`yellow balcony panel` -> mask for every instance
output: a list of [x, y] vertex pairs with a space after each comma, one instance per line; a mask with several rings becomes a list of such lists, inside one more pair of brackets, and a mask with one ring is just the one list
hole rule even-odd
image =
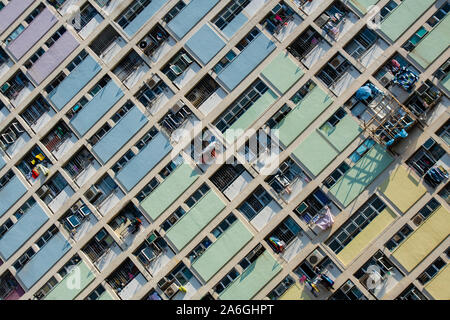
[[426, 291], [437, 300], [450, 300], [450, 268], [448, 264], [444, 269], [440, 271], [436, 277], [425, 286]]
[[289, 288], [284, 294], [280, 296], [278, 300], [311, 300], [311, 296], [307, 293], [307, 289], [304, 284], [301, 284], [297, 282]]
[[408, 211], [425, 193], [426, 189], [413, 174], [402, 165], [401, 165], [396, 168], [384, 182], [380, 185], [378, 189], [390, 200], [404, 213]]
[[411, 271], [443, 241], [450, 235], [450, 216], [448, 211], [444, 208], [440, 207], [417, 229], [392, 253], [393, 257], [403, 265], [408, 272]]
[[395, 220], [397, 216], [391, 209], [387, 207], [376, 217], [349, 243], [347, 245], [337, 256], [342, 263], [347, 266], [371, 243]]

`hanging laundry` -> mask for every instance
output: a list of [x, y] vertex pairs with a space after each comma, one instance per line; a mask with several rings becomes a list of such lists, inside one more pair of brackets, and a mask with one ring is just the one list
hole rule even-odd
[[45, 156], [41, 153], [39, 153], [35, 158], [41, 161], [43, 161], [45, 158]]

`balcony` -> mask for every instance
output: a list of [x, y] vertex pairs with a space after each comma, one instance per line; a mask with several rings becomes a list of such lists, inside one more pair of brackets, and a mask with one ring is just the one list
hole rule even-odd
[[204, 128], [201, 133], [194, 137], [190, 145], [187, 146], [184, 150], [186, 154], [190, 154], [194, 162], [204, 173], [211, 166], [215, 164], [224, 163], [223, 158], [225, 151], [225, 147], [209, 129]]
[[183, 262], [180, 262], [174, 269], [159, 281], [157, 285], [167, 298], [173, 300], [188, 300], [202, 287], [201, 283], [186, 266]]
[[0, 148], [7, 154], [12, 157], [20, 151], [31, 138], [22, 126], [18, 121], [14, 121], [7, 126], [0, 134]]
[[234, 164], [228, 164], [228, 163], [221, 166], [210, 178], [211, 182], [231, 201], [239, 195], [250, 182], [253, 178], [251, 174], [245, 170], [244, 166], [238, 163]]
[[170, 62], [163, 67], [161, 71], [180, 89], [186, 85], [195, 75], [201, 68], [183, 48], [182, 50], [178, 52]]
[[397, 53], [380, 68], [374, 76], [385, 88], [389, 90], [394, 97], [399, 100], [400, 103], [404, 103], [408, 98], [415, 87], [419, 79], [420, 72], [404, 59], [401, 55]]
[[130, 202], [115, 216], [109, 224], [119, 238], [123, 241], [126, 246], [130, 246], [139, 233], [141, 233], [149, 224], [145, 218], [132, 202]]
[[85, 196], [89, 202], [95, 206], [100, 213], [104, 216], [113, 208], [116, 206], [125, 195], [114, 181], [109, 175], [105, 175], [95, 184], [91, 186], [85, 194]]
[[170, 138], [171, 142], [177, 143], [184, 138], [186, 133], [191, 131], [199, 122], [198, 118], [192, 112], [180, 99], [161, 119], [159, 122], [162, 128]]
[[116, 55], [127, 43], [111, 25], [109, 25], [91, 42], [90, 47], [105, 63], [109, 63]]
[[121, 0], [94, 0], [102, 9], [107, 15], [110, 15], [116, 8], [121, 2]]
[[3, 95], [9, 99], [11, 103], [14, 107], [18, 107], [20, 103], [28, 97], [31, 92], [35, 88], [25, 75], [20, 71], [17, 73], [1, 86], [0, 91]]
[[56, 113], [52, 108], [45, 98], [43, 98], [41, 94], [35, 99], [34, 99], [21, 114], [21, 116], [36, 134], [37, 133], [46, 126], [46, 125], [50, 120]]
[[296, 6], [308, 15], [311, 15], [321, 4], [325, 2], [325, 0], [292, 0], [293, 4], [298, 5]]
[[79, 187], [83, 186], [100, 168], [101, 166], [91, 153], [84, 147], [74, 155], [63, 167], [64, 169], [71, 177]]
[[103, 228], [81, 249], [89, 258], [99, 271], [102, 271], [122, 252], [120, 248], [111, 236], [106, 230]]
[[19, 169], [30, 184], [41, 183], [45, 181], [49, 172], [49, 168], [51, 168], [53, 164], [47, 157], [43, 151], [41, 150], [39, 146], [35, 145], [21, 160], [17, 165], [18, 170]]
[[353, 57], [365, 68], [369, 67], [370, 65], [378, 59], [389, 46], [387, 43], [372, 30], [366, 27], [356, 35], [344, 48], [347, 53]]
[[141, 57], [133, 50], [123, 58], [113, 70], [113, 72], [122, 82], [126, 87], [130, 89], [139, 82], [142, 78], [150, 69]]
[[276, 227], [273, 230], [265, 239], [265, 240], [274, 251], [274, 252], [279, 254], [285, 261], [289, 262], [308, 245], [311, 241], [309, 237], [291, 217], [288, 217], [281, 223]]
[[145, 55], [151, 59], [153, 63], [157, 62], [169, 52], [176, 42], [165, 30], [160, 24], [156, 24], [152, 29], [138, 44], [138, 46], [142, 51]]
[[175, 255], [173, 251], [168, 245], [166, 241], [156, 232], [152, 232], [150, 235], [138, 249], [134, 253], [134, 254], [142, 264], [150, 273], [153, 277], [154, 276], [159, 273], [170, 261]]
[[140, 273], [138, 269], [128, 257], [106, 280], [109, 285], [115, 290], [119, 297], [123, 300], [130, 300], [137, 292], [147, 281], [144, 276]]
[[319, 61], [326, 53], [331, 47], [327, 41], [312, 27], [308, 27], [305, 31], [294, 40], [287, 48], [290, 53], [301, 62], [309, 69]]
[[320, 188], [318, 188], [314, 191], [302, 202], [294, 210], [298, 217], [308, 224], [309, 228], [316, 234], [319, 234], [331, 227], [334, 222], [334, 217], [340, 213], [340, 208], [335, 205]]
[[77, 242], [85, 236], [92, 228], [98, 221], [87, 205], [80, 199], [59, 219], [59, 221], [69, 233], [72, 239]]
[[282, 208], [262, 186], [260, 186], [246, 198], [243, 203], [238, 206], [237, 210], [244, 215], [257, 230], [260, 231], [280, 212], [281, 212]]
[[282, 163], [281, 163], [279, 167], [274, 174], [270, 176], [265, 180], [273, 189], [280, 199], [286, 203], [288, 203], [298, 195], [311, 180], [310, 178], [300, 167], [293, 159], [289, 158]]
[[137, 92], [136, 97], [146, 108], [150, 113], [151, 115], [155, 115], [158, 111], [162, 109], [167, 102], [172, 98], [174, 94], [172, 90], [161, 80], [157, 74], [153, 74], [152, 77], [145, 82], [143, 87]]
[[220, 86], [210, 75], [205, 75], [196, 85], [193, 89], [186, 94], [186, 98], [192, 103], [194, 107], [200, 110], [205, 115], [209, 113], [217, 107], [227, 94]]
[[403, 275], [381, 251], [378, 251], [374, 256], [369, 259], [354, 275], [366, 289], [378, 299], [381, 300], [390, 291], [403, 279]]
[[41, 141], [47, 149], [47, 150], [51, 152], [56, 159], [61, 159], [73, 146], [78, 140], [77, 138], [65, 123], [64, 121], [60, 121]]
[[335, 281], [342, 273], [335, 263], [328, 258], [322, 250], [318, 246], [293, 272], [300, 278], [299, 280], [300, 284], [308, 283], [310, 290], [309, 289], [310, 294], [318, 300], [325, 300], [329, 297]]
[[303, 20], [287, 5], [283, 2], [281, 2], [276, 5], [262, 21], [261, 24], [264, 28], [278, 40], [281, 42], [285, 39], [300, 25]]
[[54, 7], [62, 16], [66, 14], [71, 7], [71, 6], [76, 5], [77, 1], [78, 0], [48, 0], [48, 3]]
[[44, 201], [54, 214], [67, 202], [74, 193], [74, 191], [60, 173], [58, 172], [50, 178], [51, 179], [47, 182], [39, 189], [36, 192], [40, 199]]
[[360, 73], [348, 60], [339, 53], [331, 59], [321, 70], [317, 75], [318, 78], [322, 80], [325, 85], [330, 88], [333, 93], [339, 96], [347, 90], [351, 86], [355, 79], [359, 77]]
[[353, 26], [359, 19], [359, 18], [344, 5], [340, 1], [336, 1], [321, 14], [314, 22], [333, 40], [337, 41], [343, 37]]
[[90, 3], [85, 3], [80, 9], [80, 15], [75, 17], [72, 22], [73, 26], [80, 36], [81, 38], [85, 39], [98, 27], [104, 19], [98, 12]]

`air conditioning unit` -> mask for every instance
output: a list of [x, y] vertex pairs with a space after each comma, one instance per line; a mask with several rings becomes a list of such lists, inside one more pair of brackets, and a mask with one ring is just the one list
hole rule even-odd
[[47, 185], [43, 185], [41, 188], [36, 191], [36, 195], [37, 194], [39, 198], [41, 198], [46, 195], [49, 190], [49, 187]]
[[341, 291], [344, 293], [346, 293], [350, 291], [354, 286], [354, 285], [351, 280], [347, 280], [347, 282], [342, 286]]
[[173, 297], [177, 292], [178, 290], [178, 286], [174, 283], [171, 284], [171, 285], [164, 290], [164, 292], [169, 299]]
[[421, 215], [418, 215], [413, 219], [413, 223], [417, 226], [418, 226], [422, 223], [423, 219]]
[[145, 49], [151, 42], [151, 39], [147, 36], [139, 42], [139, 46], [141, 49]]
[[314, 267], [319, 264], [324, 257], [321, 252], [317, 249], [316, 249], [308, 256], [306, 260], [307, 260], [312, 267]]

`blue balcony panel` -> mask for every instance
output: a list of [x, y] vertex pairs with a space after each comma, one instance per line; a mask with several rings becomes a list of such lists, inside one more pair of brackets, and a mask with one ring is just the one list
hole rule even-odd
[[225, 46], [225, 42], [205, 23], [186, 43], [186, 47], [190, 49], [201, 62], [205, 65]]
[[271, 53], [277, 46], [263, 34], [261, 33], [222, 71], [218, 76], [218, 79], [231, 91]]
[[93, 148], [93, 150], [98, 157], [105, 163], [118, 151], [122, 148], [122, 146], [138, 132], [148, 121], [147, 117], [140, 111], [138, 107], [134, 106], [97, 144]]
[[31, 208], [30, 208], [12, 228], [8, 230], [0, 240], [0, 252], [4, 259], [8, 259], [41, 227], [49, 218], [40, 205], [37, 203]]
[[124, 28], [125, 33], [126, 33], [131, 39], [138, 30], [160, 10], [165, 3], [169, 2], [169, 0], [152, 0], [144, 9], [129, 25]]
[[248, 19], [241, 11], [222, 31], [228, 38], [232, 38], [237, 31], [248, 21]]
[[117, 86], [113, 80], [110, 80], [107, 85], [98, 92], [91, 101], [89, 101], [77, 115], [70, 122], [75, 130], [82, 136], [110, 109], [114, 106], [117, 101], [124, 95], [123, 91]]
[[64, 237], [61, 233], [58, 233], [52, 237], [32, 258], [15, 276], [20, 280], [27, 290], [28, 290], [56, 263], [63, 257], [65, 253], [71, 249], [71, 245]]
[[0, 190], [0, 217], [4, 215], [9, 208], [13, 205], [26, 193], [27, 189], [26, 187], [16, 175]]
[[101, 66], [90, 56], [87, 56], [53, 91], [49, 94], [49, 97], [58, 110], [60, 110], [101, 70]]
[[160, 132], [152, 139], [148, 145], [147, 145], [132, 159], [126, 165], [116, 176], [122, 185], [129, 191], [163, 159], [172, 149], [170, 142], [164, 134]]
[[206, 14], [220, 1], [218, 0], [192, 0], [186, 7], [182, 9], [180, 13], [173, 18], [166, 26], [180, 39], [184, 37], [204, 16]]

